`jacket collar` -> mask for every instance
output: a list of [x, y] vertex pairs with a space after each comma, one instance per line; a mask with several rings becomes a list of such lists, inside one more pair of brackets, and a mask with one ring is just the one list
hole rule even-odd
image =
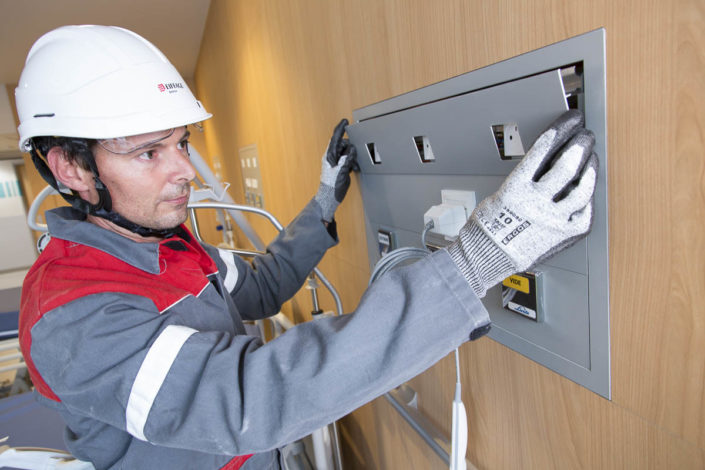
[[[70, 207], [60, 207], [46, 212], [46, 218], [49, 232], [52, 237], [92, 247], [109, 254], [141, 270], [154, 274], [160, 274], [160, 246], [172, 243], [176, 240], [180, 240], [178, 236], [156, 242], [148, 242], [142, 243], [131, 240], [114, 232], [100, 227], [87, 221], [84, 214]], [[182, 224], [184, 235], [190, 239], [190, 235]]]

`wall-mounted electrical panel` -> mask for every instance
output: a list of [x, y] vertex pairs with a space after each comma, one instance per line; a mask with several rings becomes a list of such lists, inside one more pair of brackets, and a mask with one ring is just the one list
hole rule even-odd
[[[610, 364], [608, 266], [606, 110], [605, 75], [605, 32], [601, 29], [542, 48], [415, 91], [356, 110], [347, 132], [358, 149], [370, 264], [374, 265], [391, 246], [420, 246], [425, 214], [432, 206], [443, 207], [442, 192], [452, 190], [471, 191], [478, 202], [494, 192], [543, 130], [567, 108], [579, 108], [586, 114], [586, 127], [594, 132], [600, 165], [594, 205], [594, 221], [591, 235], [526, 273], [521, 273], [489, 291], [483, 301], [493, 321], [490, 337], [605, 397], [610, 399]], [[425, 234], [426, 246], [443, 247], [450, 243], [454, 236], [431, 231]], [[439, 220], [452, 216], [442, 211], [430, 213]]]
[[246, 204], [260, 208], [264, 208], [264, 202], [261, 173], [259, 165], [257, 147], [255, 143], [239, 149], [239, 156]]

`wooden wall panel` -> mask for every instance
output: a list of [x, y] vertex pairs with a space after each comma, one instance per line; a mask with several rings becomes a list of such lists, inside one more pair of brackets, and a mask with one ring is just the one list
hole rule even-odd
[[[704, 161], [705, 5], [701, 0], [596, 2], [561, 1], [397, 0], [293, 0], [289, 1], [213, 0], [196, 75], [197, 92], [215, 118], [206, 124], [207, 149], [223, 161], [237, 198], [242, 192], [236, 149], [257, 143], [268, 210], [288, 222], [316, 190], [322, 153], [335, 123], [352, 110], [600, 27], [607, 30], [610, 267], [613, 401], [607, 401], [487, 338], [461, 347], [465, 401], [470, 418], [469, 454], [479, 468], [704, 468], [705, 462], [705, 312], [701, 300], [705, 294], [705, 165]], [[378, 400], [354, 413], [342, 423], [349, 468], [436, 468], [438, 464], [383, 400]], [[368, 275], [361, 200], [355, 182], [338, 215], [341, 244], [325, 256], [322, 266], [341, 293], [347, 310], [353, 309], [365, 287]], [[453, 378], [452, 361], [445, 360], [412, 381], [421, 396], [421, 406], [443, 429], [449, 429]], [[304, 292], [287, 309], [296, 318], [305, 318], [311, 303]]]

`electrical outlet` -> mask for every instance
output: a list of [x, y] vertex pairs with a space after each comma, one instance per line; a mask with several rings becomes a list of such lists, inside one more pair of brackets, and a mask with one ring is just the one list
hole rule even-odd
[[460, 205], [464, 207], [465, 213], [465, 219], [467, 220], [471, 215], [476, 205], [476, 197], [474, 191], [443, 189], [441, 193], [442, 204]]

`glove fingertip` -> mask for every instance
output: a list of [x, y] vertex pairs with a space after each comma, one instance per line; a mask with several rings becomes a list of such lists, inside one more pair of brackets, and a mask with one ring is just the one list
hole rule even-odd
[[579, 109], [569, 109], [563, 113], [551, 123], [549, 127], [558, 130], [573, 131], [578, 129], [584, 127], [585, 121], [584, 114]]
[[327, 149], [327, 160], [331, 166], [336, 166], [338, 163], [338, 159], [342, 149], [345, 144], [346, 139], [343, 138], [348, 122], [347, 118], [343, 118], [336, 126]]

